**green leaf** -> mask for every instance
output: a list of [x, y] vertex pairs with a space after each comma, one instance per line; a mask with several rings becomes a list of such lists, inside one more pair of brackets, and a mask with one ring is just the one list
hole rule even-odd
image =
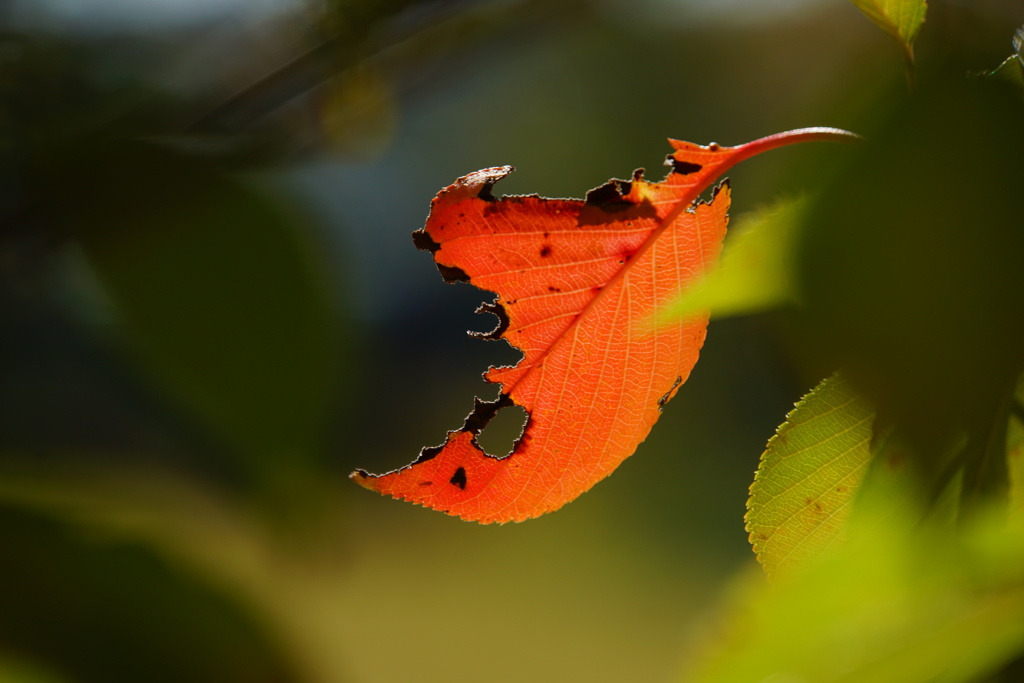
[[898, 41], [908, 62], [912, 64], [914, 60], [913, 51], [913, 43], [925, 19], [927, 8], [926, 0], [851, 0], [868, 18]]
[[701, 280], [689, 288], [662, 313], [665, 319], [683, 319], [710, 308], [712, 316], [717, 318], [761, 312], [791, 303], [795, 298], [790, 254], [800, 216], [806, 204], [805, 200], [789, 200], [780, 202], [769, 208], [747, 213], [737, 219], [724, 248], [721, 262]]
[[[344, 503], [330, 477], [319, 477], [319, 488], [301, 490], [317, 514], [306, 515], [298, 524], [281, 525], [281, 519], [254, 513], [249, 500], [204, 481], [130, 461], [76, 468], [13, 466], [8, 455], [0, 458], [0, 527], [6, 555], [20, 560], [0, 564], [0, 652], [12, 647], [12, 632], [33, 656], [41, 642], [51, 654], [84, 646], [82, 632], [103, 640], [103, 649], [93, 648], [84, 666], [101, 669], [95, 675], [75, 677], [76, 683], [165, 682], [310, 681], [302, 672], [316, 671], [322, 681], [349, 681], [349, 662], [335, 637], [353, 617], [343, 606], [352, 592], [347, 576], [352, 557], [335, 543], [346, 534]], [[34, 521], [32, 528], [8, 528], [12, 514]], [[62, 666], [61, 671], [78, 674], [83, 671]], [[27, 627], [33, 620], [41, 626], [30, 631]], [[65, 615], [55, 621], [44, 617], [54, 614]], [[114, 667], [129, 675], [113, 676]]]
[[[209, 573], [172, 564], [154, 548], [113, 533], [84, 533], [77, 521], [57, 519], [62, 512], [37, 509], [10, 499], [5, 490], [0, 496], [0, 528], [6, 561], [0, 564], [0, 651], [26, 655], [79, 682], [216, 683], [223, 681], [300, 681], [300, 674], [276, 628], [269, 627], [262, 612], [238, 596], [237, 584], [212, 581]], [[0, 657], [0, 683], [55, 683], [59, 680], [24, 668], [11, 672], [15, 665]], [[232, 554], [233, 546], [221, 545], [221, 553]], [[0, 489], [7, 489], [11, 483], [3, 478]]]
[[895, 524], [873, 522], [851, 530], [849, 542], [814, 559], [794, 574], [767, 590], [762, 578], [747, 574], [735, 587], [722, 633], [704, 649], [705, 657], [687, 683], [813, 682], [818, 683], [962, 683], [979, 680], [1013, 658], [1024, 645], [1024, 529], [1009, 526], [996, 515], [980, 523], [955, 532], [948, 524], [913, 524], [910, 518]]
[[746, 529], [758, 559], [770, 577], [783, 573], [790, 567], [836, 543], [843, 536], [843, 525], [871, 458], [870, 445], [874, 415], [872, 408], [852, 390], [848, 382], [838, 374], [823, 381], [799, 402], [768, 443], [751, 487], [746, 516]]
[[1020, 28], [1015, 34], [1013, 41], [1014, 53], [1011, 55], [995, 69], [988, 74], [1005, 80], [1020, 88], [1024, 88], [1024, 56], [1022, 56], [1022, 46], [1024, 46], [1024, 28]]
[[267, 192], [194, 158], [152, 145], [139, 144], [114, 153], [95, 174], [93, 194], [76, 210], [73, 234], [110, 307], [119, 330], [151, 377], [171, 396], [180, 401], [238, 453], [246, 466], [268, 469], [270, 479], [281, 478], [282, 469], [318, 453], [339, 352], [332, 303], [326, 288], [325, 268], [301, 223]]

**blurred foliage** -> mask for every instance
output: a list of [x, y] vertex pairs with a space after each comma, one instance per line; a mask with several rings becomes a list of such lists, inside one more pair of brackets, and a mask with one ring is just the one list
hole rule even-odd
[[[697, 680], [979, 680], [1009, 663], [1000, 680], [1013, 681], [1021, 648], [1020, 531], [990, 513], [995, 499], [1021, 510], [1021, 230], [1019, 43], [1006, 61], [1006, 42], [1024, 19], [1016, 1], [929, 2], [928, 16], [884, 14], [901, 3], [873, 3], [916, 63], [912, 90], [885, 36], [843, 1], [793, 4], [786, 16], [743, 23], [751, 4], [725, 15], [699, 2], [519, 1], [309, 1], [136, 26], [84, 9], [62, 24], [73, 3], [18, 0], [0, 5], [0, 537], [0, 681], [390, 681], [643, 680], [667, 677], [679, 665], [680, 632], [706, 624], [699, 616], [746, 551], [739, 515], [758, 449], [800, 389], [842, 367], [845, 386], [877, 409], [869, 470], [842, 532], [850, 540], [793, 567], [771, 591], [759, 576], [742, 576], [727, 613], [726, 657], [690, 653], [688, 663], [706, 662]], [[363, 496], [342, 478], [353, 465], [402, 464], [442, 425], [459, 420], [480, 368], [508, 350], [463, 340], [475, 294], [448, 292], [409, 242], [437, 188], [478, 167], [516, 162], [521, 189], [555, 195], [658, 158], [667, 136], [732, 143], [791, 127], [841, 125], [867, 138], [859, 148], [791, 150], [735, 170], [737, 236], [695, 303], [725, 314], [768, 313], [715, 323], [698, 369], [635, 461], [567, 510], [521, 527], [479, 528]], [[819, 452], [782, 453], [776, 439], [765, 458], [784, 463]], [[779, 194], [808, 199], [776, 206]]]
[[[1017, 389], [1024, 366], [1021, 342], [1024, 286], [1019, 265], [1024, 256], [1024, 209], [1018, 189], [1024, 113], [1015, 54], [994, 71], [973, 69], [983, 51], [976, 36], [960, 30], [956, 42], [931, 46], [907, 83], [879, 90], [854, 127], [867, 141], [837, 157], [842, 163], [813, 172], [820, 181], [803, 210], [775, 221], [752, 222], [735, 246], [751, 268], [727, 268], [729, 256], [698, 290], [686, 294], [704, 306], [729, 296], [729, 307], [754, 310], [767, 303], [781, 309], [799, 363], [811, 373], [842, 368], [802, 400], [769, 443], [751, 491], [747, 521], [753, 546], [769, 577], [782, 577], [778, 587], [766, 593], [753, 580], [736, 584], [742, 596], [726, 622], [729, 633], [713, 646], [723, 652], [690, 680], [937, 681], [983, 680], [1005, 666], [995, 680], [1016, 680], [1019, 668], [1021, 606], [1012, 592], [995, 595], [1005, 584], [979, 581], [975, 570], [1019, 576], [1019, 561], [1000, 552], [979, 561], [979, 533], [996, 547], [1020, 545], [1005, 526], [1006, 512], [1019, 510], [1021, 404]], [[762, 298], [745, 284], [788, 259], [795, 279], [795, 295]], [[932, 20], [949, 41], [950, 27], [964, 16], [957, 8], [937, 3]], [[908, 63], [914, 62], [911, 41], [925, 16], [922, 4], [905, 35]], [[933, 613], [939, 605], [961, 604], [962, 612]], [[868, 11], [874, 21], [899, 38], [901, 33]]]
[[687, 681], [772, 681], [950, 683], [982, 680], [1016, 655], [1024, 643], [1024, 595], [1021, 583], [1023, 565], [1021, 528], [1009, 525], [1001, 515], [981, 517], [959, 533], [942, 524], [917, 525], [912, 518], [887, 516], [881, 521], [864, 511], [848, 543], [815, 559], [766, 592], [758, 577], [746, 577], [734, 587], [730, 620], [708, 647], [710, 654]]
[[921, 468], [939, 467], [932, 454], [945, 451], [950, 443], [967, 434], [965, 497], [1006, 488], [1005, 450], [988, 451], [986, 445], [999, 438], [990, 432], [1005, 424], [1008, 401], [1024, 362], [1019, 341], [1024, 330], [1024, 282], [1019, 264], [1024, 252], [1024, 231], [1020, 230], [1021, 202], [1016, 175], [1024, 144], [1024, 104], [1016, 93], [997, 81], [923, 74], [916, 92], [896, 99], [892, 112], [867, 133], [868, 142], [853, 153], [848, 166], [827, 185], [806, 218], [807, 232], [802, 244], [799, 269], [806, 352], [847, 371], [852, 382], [877, 406], [881, 424], [898, 423], [912, 443]]
[[793, 275], [792, 255], [800, 213], [807, 205], [803, 199], [781, 201], [769, 207], [745, 213], [730, 223], [728, 241], [719, 263], [662, 312], [665, 317], [684, 318], [703, 310], [710, 310], [713, 318], [764, 312], [795, 303], [796, 291]]
[[54, 520], [5, 503], [0, 514], [0, 535], [4, 540], [6, 558], [0, 576], [4, 588], [0, 600], [0, 630], [5, 648], [22, 652], [81, 681], [214, 681], [219, 680], [274, 681], [298, 680], [290, 661], [245, 611], [192, 576], [166, 566], [151, 548], [135, 543], [112, 543], [97, 547]]

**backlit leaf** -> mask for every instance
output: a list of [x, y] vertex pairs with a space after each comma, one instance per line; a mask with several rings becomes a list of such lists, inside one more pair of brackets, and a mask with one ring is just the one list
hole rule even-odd
[[832, 545], [843, 537], [843, 526], [870, 460], [870, 445], [874, 412], [839, 374], [823, 381], [799, 402], [768, 443], [752, 485], [745, 525], [756, 554], [769, 577], [784, 572], [787, 568]]
[[[512, 167], [490, 168], [465, 176], [437, 194], [425, 227], [414, 234], [416, 245], [431, 252], [446, 282], [465, 281], [498, 295], [481, 309], [498, 316], [498, 327], [483, 338], [506, 340], [525, 355], [515, 367], [491, 367], [484, 379], [501, 386], [499, 398], [490, 402], [479, 400], [461, 428], [449, 432], [443, 445], [424, 449], [413, 464], [382, 476], [356, 471], [352, 478], [367, 488], [480, 522], [521, 521], [561, 507], [607, 476], [644, 440], [664, 407], [689, 375], [704, 339], [708, 314], [701, 312], [686, 320], [659, 321], [656, 315], [716, 259], [725, 231], [729, 201], [728, 185], [721, 186], [706, 204], [695, 200], [732, 165], [768, 149], [806, 140], [846, 140], [855, 136], [835, 129], [803, 129], [732, 147], [672, 141], [675, 152], [666, 160], [672, 171], [662, 183], [648, 182], [638, 170], [629, 181], [613, 180], [589, 192], [585, 201], [545, 199], [534, 195], [496, 198], [491, 189]], [[519, 405], [529, 414], [523, 433], [507, 458], [486, 455], [475, 439], [499, 409]]]

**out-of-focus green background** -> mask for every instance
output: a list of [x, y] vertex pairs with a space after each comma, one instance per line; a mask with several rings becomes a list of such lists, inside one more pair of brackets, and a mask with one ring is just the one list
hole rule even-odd
[[[713, 628], [715, 599], [730, 575], [753, 562], [741, 521], [746, 493], [763, 446], [794, 401], [820, 378], [795, 356], [772, 314], [714, 321], [700, 362], [647, 441], [611, 478], [559, 512], [518, 525], [483, 527], [370, 494], [345, 479], [355, 467], [380, 472], [406, 464], [461, 423], [475, 395], [494, 396], [479, 374], [489, 365], [516, 361], [507, 345], [468, 339], [466, 329], [489, 330], [494, 320], [472, 313], [485, 296], [467, 286], [444, 286], [430, 259], [410, 242], [438, 188], [478, 168], [513, 163], [518, 169], [498, 190], [571, 197], [642, 165], [659, 178], [668, 137], [732, 145], [786, 129], [819, 124], [856, 128], [905, 75], [898, 47], [844, 0], [500, 0], [417, 2], [374, 0], [5, 0], [0, 9], [0, 681], [163, 681], [356, 682], [671, 681], [687, 662], [687, 644]], [[776, 151], [732, 171], [735, 215], [812, 190], [848, 152], [808, 147]], [[962, 61], [980, 71], [1001, 63], [1023, 10], [1009, 2], [936, 3], [918, 55], [954, 34], [972, 36]]]

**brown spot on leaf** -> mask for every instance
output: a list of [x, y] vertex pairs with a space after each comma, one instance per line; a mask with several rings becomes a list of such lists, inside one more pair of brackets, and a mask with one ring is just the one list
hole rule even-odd
[[682, 161], [669, 157], [673, 172], [677, 173], [681, 175], [686, 175], [698, 172], [703, 169], [703, 165]]
[[435, 263], [435, 264], [445, 283], [451, 284], [459, 282], [470, 282], [470, 276], [463, 270], [457, 267], [444, 265], [440, 263]]
[[455, 472], [449, 481], [452, 485], [457, 486], [464, 491], [468, 483], [465, 469], [463, 467], [459, 467]]
[[432, 253], [434, 253], [440, 248], [440, 244], [433, 239], [426, 230], [422, 229], [412, 232], [412, 237], [414, 244], [418, 249]]
[[511, 398], [505, 394], [501, 394], [497, 400], [491, 402], [483, 401], [478, 398], [474, 398], [474, 409], [465, 419], [462, 430], [478, 435], [494, 417], [500, 409], [514, 404]]
[[673, 392], [682, 384], [683, 380], [681, 376], [677, 376], [672, 386], [665, 394], [658, 399], [657, 403], [659, 412], [663, 411], [665, 405], [670, 399]]
[[609, 213], [617, 213], [628, 209], [635, 204], [625, 198], [632, 190], [632, 182], [613, 179], [602, 185], [587, 192], [585, 201], [586, 205], [598, 208]]
[[539, 251], [539, 255], [543, 258], [550, 256], [552, 252], [552, 247], [548, 244], [544, 244]]

